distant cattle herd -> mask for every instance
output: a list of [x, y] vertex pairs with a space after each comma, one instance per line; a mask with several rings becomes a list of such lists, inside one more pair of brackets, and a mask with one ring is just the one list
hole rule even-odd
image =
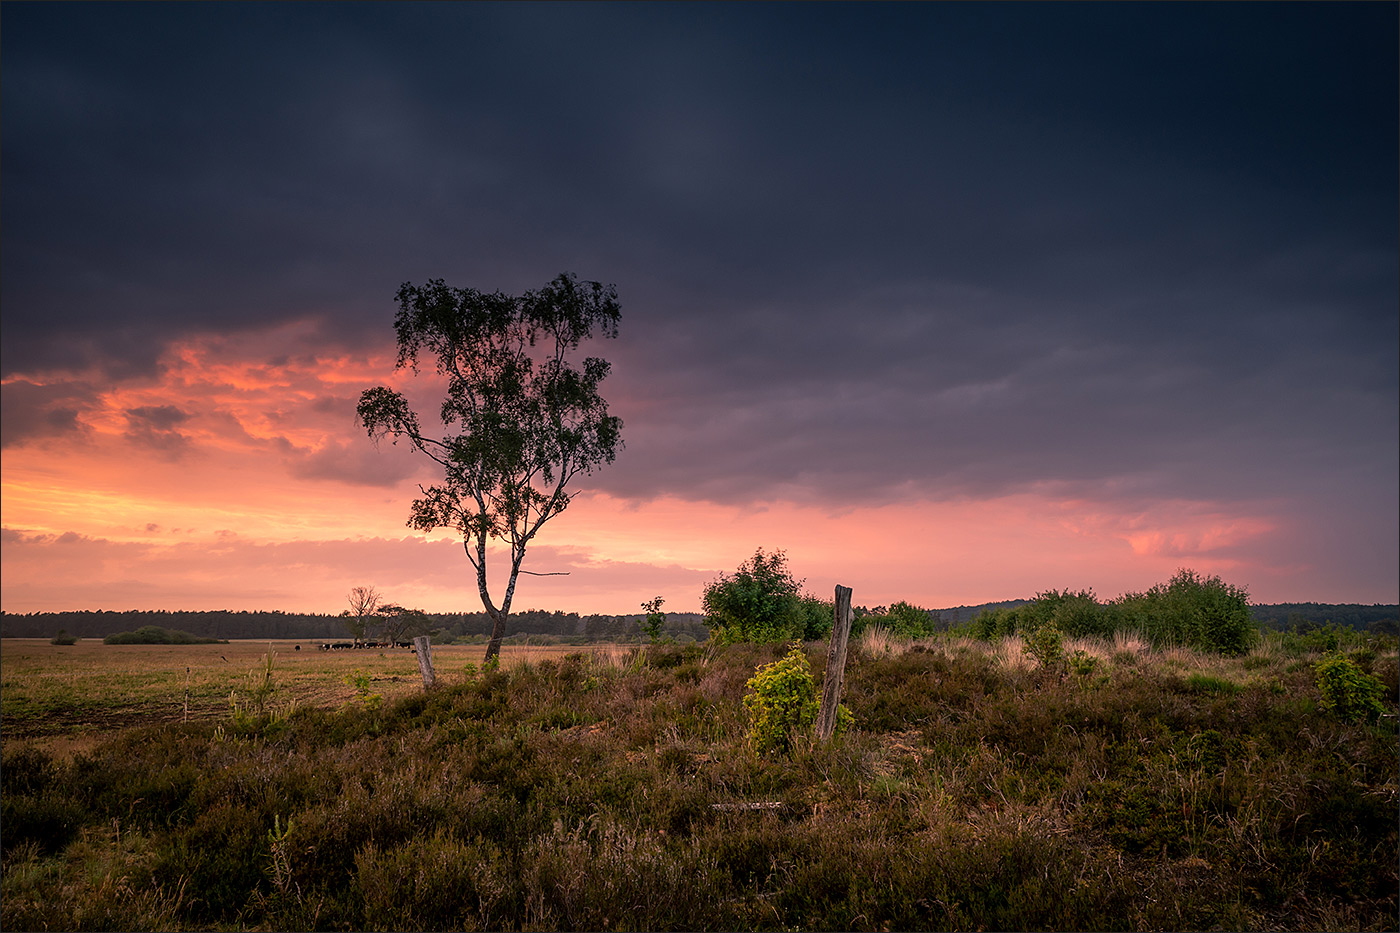
[[343, 642], [321, 643], [319, 647], [322, 651], [331, 650], [385, 648], [406, 648], [410, 649], [414, 647], [411, 641], [376, 642], [372, 641], [362, 641], [360, 642]]

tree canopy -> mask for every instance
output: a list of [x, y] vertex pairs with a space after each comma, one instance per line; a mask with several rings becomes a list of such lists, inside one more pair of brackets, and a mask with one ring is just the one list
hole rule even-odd
[[704, 586], [702, 601], [706, 624], [719, 643], [750, 641], [765, 642], [823, 638], [830, 633], [833, 620], [833, 608], [830, 602], [801, 594], [802, 580], [795, 580], [788, 568], [786, 555], [781, 549], [767, 554], [759, 547], [750, 559], [744, 562], [733, 575], [720, 574], [720, 578]]
[[[545, 522], [566, 509], [573, 494], [565, 488], [576, 476], [613, 461], [621, 441], [621, 419], [611, 415], [598, 387], [611, 368], [604, 358], [571, 359], [585, 339], [616, 336], [621, 313], [615, 288], [562, 274], [540, 289], [517, 296], [451, 287], [438, 278], [420, 287], [405, 282], [397, 293], [398, 367], [418, 372], [421, 358], [429, 358], [448, 384], [439, 413], [441, 433], [427, 431], [402, 393], [381, 385], [362, 392], [356, 414], [371, 438], [404, 439], [443, 468], [443, 481], [423, 489], [412, 505], [408, 525], [423, 532], [446, 527], [458, 531], [477, 578], [479, 595], [494, 624], [487, 659], [497, 655], [526, 549]], [[487, 542], [497, 538], [510, 546], [508, 581], [499, 604], [488, 589]]]

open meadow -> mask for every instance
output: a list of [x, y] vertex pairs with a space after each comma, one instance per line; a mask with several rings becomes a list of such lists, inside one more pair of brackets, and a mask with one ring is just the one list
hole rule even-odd
[[[319, 639], [233, 640], [226, 643], [178, 645], [107, 645], [100, 639], [83, 639], [72, 645], [56, 645], [41, 637], [0, 639], [0, 720], [3, 724], [3, 741], [29, 740], [63, 753], [85, 748], [116, 730], [137, 726], [228, 718], [231, 698], [252, 693], [264, 672], [269, 651], [272, 655], [272, 690], [280, 707], [333, 709], [355, 699], [366, 690], [389, 701], [423, 688], [416, 656], [411, 649], [376, 648], [321, 651]], [[434, 645], [433, 656], [436, 675], [447, 682], [460, 681], [467, 665], [481, 665], [486, 645]], [[616, 649], [525, 645], [504, 645], [500, 662], [506, 667], [579, 651]]]
[[[1065, 639], [1065, 662], [1042, 663], [1021, 637], [892, 639], [873, 629], [852, 644], [843, 697], [854, 723], [827, 745], [795, 733], [785, 750], [757, 746], [744, 702], [756, 670], [786, 656], [784, 645], [507, 648], [500, 669], [479, 670], [483, 646], [434, 647], [439, 685], [424, 691], [412, 651], [323, 651], [275, 642], [271, 682], [264, 681], [267, 642], [172, 647], [3, 643], [3, 868], [0, 928], [17, 929], [1396, 929], [1400, 922], [1395, 647], [1392, 639], [1354, 640], [1331, 655], [1274, 634], [1240, 657], [1150, 647], [1135, 637]], [[1343, 655], [1385, 690], [1379, 711], [1348, 721], [1327, 704], [1316, 674], [1320, 660]], [[820, 685], [826, 645], [810, 641], [797, 653]]]

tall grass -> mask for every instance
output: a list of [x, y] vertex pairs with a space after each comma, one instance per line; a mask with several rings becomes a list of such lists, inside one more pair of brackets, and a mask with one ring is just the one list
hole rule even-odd
[[[1139, 638], [1065, 639], [1065, 649], [1096, 658], [1095, 676], [1047, 675], [1022, 653], [1019, 639], [860, 640], [848, 660], [845, 698], [856, 727], [833, 744], [798, 743], [790, 754], [754, 754], [741, 700], [754, 670], [781, 657], [784, 645], [631, 649], [546, 656], [365, 707], [301, 708], [282, 720], [178, 724], [122, 732], [67, 762], [30, 745], [6, 743], [0, 777], [4, 828], [0, 928], [705, 929], [1015, 929], [1397, 928], [1397, 754], [1394, 693], [1379, 724], [1348, 724], [1323, 714], [1307, 655], [1289, 655], [1262, 667], [1250, 659], [1148, 649]], [[1378, 646], [1370, 669], [1386, 669], [1395, 647]], [[809, 644], [806, 655], [820, 678], [825, 646]]]

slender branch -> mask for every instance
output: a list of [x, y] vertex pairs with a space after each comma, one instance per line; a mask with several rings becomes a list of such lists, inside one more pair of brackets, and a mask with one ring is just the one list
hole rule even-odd
[[449, 461], [429, 450], [425, 445], [431, 443], [445, 450], [448, 449], [448, 445], [436, 439], [413, 432], [401, 430], [391, 430], [386, 432], [397, 438], [401, 436], [408, 438], [415, 448], [429, 457], [443, 467], [449, 467]]

